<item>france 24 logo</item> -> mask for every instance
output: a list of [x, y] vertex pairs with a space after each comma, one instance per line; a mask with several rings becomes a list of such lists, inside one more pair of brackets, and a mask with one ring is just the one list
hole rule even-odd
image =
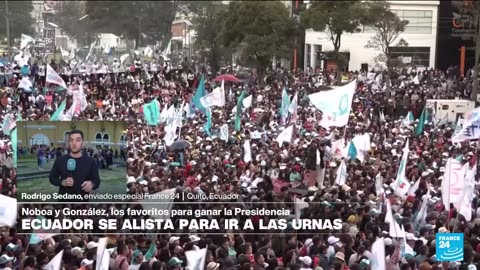
[[460, 233], [436, 233], [436, 260], [440, 262], [455, 262], [464, 260], [464, 234]]

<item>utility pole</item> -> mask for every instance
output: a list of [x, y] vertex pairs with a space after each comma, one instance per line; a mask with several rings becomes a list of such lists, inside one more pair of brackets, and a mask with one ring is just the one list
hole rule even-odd
[[10, 50], [11, 46], [10, 35], [10, 26], [9, 9], [8, 0], [5, 0], [5, 6], [6, 16], [5, 14], [6, 22], [6, 26], [7, 44], [7, 52], [8, 58], [10, 55]]

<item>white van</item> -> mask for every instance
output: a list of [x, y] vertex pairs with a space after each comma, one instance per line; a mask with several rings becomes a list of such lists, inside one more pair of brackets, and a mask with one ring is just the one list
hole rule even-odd
[[427, 100], [426, 105], [427, 111], [429, 116], [433, 116], [432, 118], [438, 121], [445, 119], [449, 122], [456, 122], [459, 118], [463, 118], [463, 114], [474, 109], [475, 109], [475, 102], [467, 100]]

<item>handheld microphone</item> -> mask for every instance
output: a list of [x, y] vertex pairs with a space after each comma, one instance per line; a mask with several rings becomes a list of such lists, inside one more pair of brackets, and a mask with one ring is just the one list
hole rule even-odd
[[69, 177], [72, 177], [73, 176], [73, 172], [76, 168], [76, 160], [74, 159], [68, 159], [67, 164], [67, 170], [69, 173]]

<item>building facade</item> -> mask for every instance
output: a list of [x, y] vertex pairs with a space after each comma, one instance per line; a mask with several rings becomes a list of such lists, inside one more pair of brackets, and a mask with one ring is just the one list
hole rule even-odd
[[18, 131], [17, 135], [19, 147], [30, 147], [34, 145], [46, 145], [56, 147], [66, 145], [68, 138], [68, 132], [73, 129], [80, 129], [84, 134], [85, 147], [97, 147], [108, 146], [111, 148], [120, 150], [121, 148], [126, 146], [127, 140], [126, 130], [127, 126], [126, 122], [107, 122], [81, 121], [77, 122], [59, 121], [54, 122], [44, 121], [19, 121], [17, 124]]
[[[436, 66], [437, 42], [439, 11], [440, 1], [388, 1], [390, 4], [390, 9], [398, 15], [400, 19], [410, 21], [404, 32], [399, 37], [397, 41], [403, 38], [409, 45], [405, 47], [391, 47], [391, 51], [396, 56], [403, 57], [405, 63], [414, 66], [422, 66], [427, 68]], [[341, 43], [340, 52], [345, 54], [348, 58], [348, 70], [352, 71], [378, 69], [384, 68], [384, 63], [378, 63], [375, 59], [381, 52], [373, 48], [366, 48], [368, 41], [375, 35], [375, 31], [367, 27], [363, 27], [361, 32], [352, 34], [346, 33], [341, 36]], [[304, 68], [310, 67], [330, 70], [335, 67], [329, 61], [325, 59], [325, 54], [333, 51], [333, 44], [324, 32], [319, 32], [308, 29], [305, 34], [305, 43]]]

